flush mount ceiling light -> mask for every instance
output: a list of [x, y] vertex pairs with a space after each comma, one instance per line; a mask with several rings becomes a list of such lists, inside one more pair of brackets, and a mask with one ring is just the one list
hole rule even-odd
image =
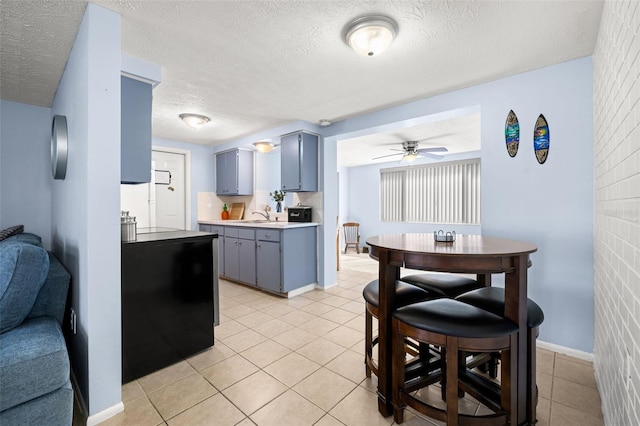
[[321, 127], [327, 127], [331, 125], [333, 123], [329, 120], [325, 119], [320, 119], [319, 122], [318, 122]]
[[345, 27], [344, 34], [344, 40], [350, 46], [359, 54], [363, 56], [374, 56], [383, 52], [392, 42], [398, 32], [398, 25], [394, 20], [388, 17], [380, 15], [369, 15], [360, 17], [353, 20]]
[[266, 141], [260, 141], [258, 142], [254, 142], [253, 144], [259, 152], [263, 153], [267, 153], [271, 151], [274, 147], [274, 144], [270, 142]]
[[188, 126], [195, 129], [200, 127], [210, 121], [209, 117], [202, 115], [190, 113], [185, 113], [178, 115], [185, 123]]

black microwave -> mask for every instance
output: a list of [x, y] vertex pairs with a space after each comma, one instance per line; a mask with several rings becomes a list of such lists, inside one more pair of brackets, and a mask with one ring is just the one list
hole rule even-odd
[[294, 207], [288, 207], [288, 222], [312, 222], [312, 212], [311, 207], [305, 206], [298, 206]]

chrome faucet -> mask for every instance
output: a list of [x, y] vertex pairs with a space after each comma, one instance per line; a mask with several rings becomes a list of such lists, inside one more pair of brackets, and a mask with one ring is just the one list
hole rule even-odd
[[252, 214], [258, 214], [262, 215], [268, 222], [270, 219], [269, 210], [269, 206], [266, 206], [264, 209], [264, 213], [257, 211], [253, 211]]

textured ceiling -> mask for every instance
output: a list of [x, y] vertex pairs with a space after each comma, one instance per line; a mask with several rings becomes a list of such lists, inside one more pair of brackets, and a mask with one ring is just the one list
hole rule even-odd
[[[602, 8], [602, 1], [325, 1], [129, 1], [95, 0], [91, 1], [122, 14], [122, 48], [125, 53], [163, 66], [162, 83], [154, 90], [153, 131], [155, 137], [213, 145], [296, 121], [340, 120], [368, 112], [593, 54]], [[87, 2], [70, 0], [1, 0], [0, 94], [3, 99], [48, 107], [52, 99]], [[386, 14], [397, 21], [401, 30], [389, 50], [375, 58], [357, 56], [342, 40], [341, 34], [347, 21], [366, 13]], [[211, 116], [210, 125], [196, 131], [187, 128], [177, 117], [185, 111]]]

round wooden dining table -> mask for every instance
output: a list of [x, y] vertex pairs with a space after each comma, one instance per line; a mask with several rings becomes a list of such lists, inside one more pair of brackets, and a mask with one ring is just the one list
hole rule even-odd
[[370, 246], [370, 256], [379, 262], [379, 315], [378, 338], [379, 349], [378, 362], [378, 409], [385, 418], [393, 413], [391, 386], [391, 325], [392, 313], [395, 308], [395, 281], [400, 278], [400, 268], [442, 272], [476, 274], [479, 281], [487, 286], [491, 285], [491, 274], [505, 273], [505, 317], [518, 324], [517, 370], [516, 387], [517, 402], [514, 408], [518, 425], [535, 424], [529, 405], [535, 402], [533, 398], [535, 383], [528, 383], [527, 376], [527, 271], [530, 264], [529, 255], [537, 250], [536, 246], [530, 243], [514, 240], [477, 235], [457, 235], [454, 242], [436, 242], [433, 233], [408, 233], [367, 237], [366, 243]]

